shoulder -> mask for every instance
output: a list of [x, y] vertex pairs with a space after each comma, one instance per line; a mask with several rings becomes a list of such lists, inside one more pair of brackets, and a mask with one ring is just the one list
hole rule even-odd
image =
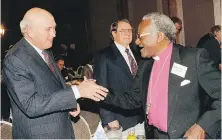
[[101, 50], [95, 54], [94, 59], [106, 59], [112, 55], [112, 50], [113, 52], [112, 46], [109, 46]]
[[194, 62], [196, 61], [194, 60], [198, 61], [202, 58], [210, 60], [209, 52], [204, 48], [188, 47], [179, 47], [178, 50], [179, 48], [179, 53], [180, 59], [183, 61], [187, 61], [185, 60], [189, 61], [189, 63], [193, 61]]
[[9, 57], [11, 55], [19, 56], [20, 55], [24, 55], [25, 46], [24, 39], [25, 38], [22, 39], [19, 41], [14, 45], [13, 46], [7, 53], [5, 57]]

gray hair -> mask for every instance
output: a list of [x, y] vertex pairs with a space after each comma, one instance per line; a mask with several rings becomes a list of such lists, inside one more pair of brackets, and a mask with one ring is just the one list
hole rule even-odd
[[151, 21], [152, 27], [154, 27], [157, 31], [162, 32], [165, 34], [170, 41], [172, 41], [176, 39], [176, 28], [172, 20], [167, 16], [163, 14], [156, 12], [152, 12], [154, 13], [150, 13], [144, 16], [143, 16], [142, 20], [145, 20], [150, 19]]
[[31, 21], [26, 19], [22, 19], [24, 20], [21, 20], [20, 25], [20, 29], [22, 34], [24, 35], [25, 31], [27, 27], [27, 26], [31, 26]]

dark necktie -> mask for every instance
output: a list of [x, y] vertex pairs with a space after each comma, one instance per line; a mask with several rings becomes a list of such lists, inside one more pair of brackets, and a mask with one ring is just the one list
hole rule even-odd
[[125, 52], [127, 53], [130, 65], [133, 77], [134, 76], [135, 76], [137, 72], [138, 68], [136, 63], [134, 59], [130, 53], [128, 48], [127, 50], [126, 48]]
[[47, 52], [48, 51], [43, 50], [42, 53], [44, 57], [45, 61], [46, 62], [48, 66], [54, 74], [55, 70], [55, 69], [50, 59], [49, 60], [49, 56]]

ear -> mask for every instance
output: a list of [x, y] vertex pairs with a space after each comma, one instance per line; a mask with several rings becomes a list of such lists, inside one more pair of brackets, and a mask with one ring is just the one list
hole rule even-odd
[[116, 38], [116, 32], [114, 31], [112, 31], [112, 34], [113, 38]]
[[158, 40], [156, 41], [161, 42], [164, 40], [165, 36], [165, 34], [161, 32], [156, 33], [158, 34]]
[[33, 36], [33, 31], [28, 25], [25, 30], [25, 32], [31, 39]]

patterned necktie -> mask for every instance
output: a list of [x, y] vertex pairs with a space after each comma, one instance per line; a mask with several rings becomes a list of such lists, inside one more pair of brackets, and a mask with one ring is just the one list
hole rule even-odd
[[48, 66], [54, 74], [55, 70], [55, 69], [52, 63], [49, 58], [49, 56], [47, 52], [48, 51], [43, 50], [42, 53], [44, 57], [45, 61], [46, 62]]
[[137, 72], [138, 68], [136, 63], [134, 59], [130, 53], [128, 48], [127, 50], [126, 48], [125, 52], [127, 53], [130, 65], [133, 77], [134, 76], [135, 76]]

